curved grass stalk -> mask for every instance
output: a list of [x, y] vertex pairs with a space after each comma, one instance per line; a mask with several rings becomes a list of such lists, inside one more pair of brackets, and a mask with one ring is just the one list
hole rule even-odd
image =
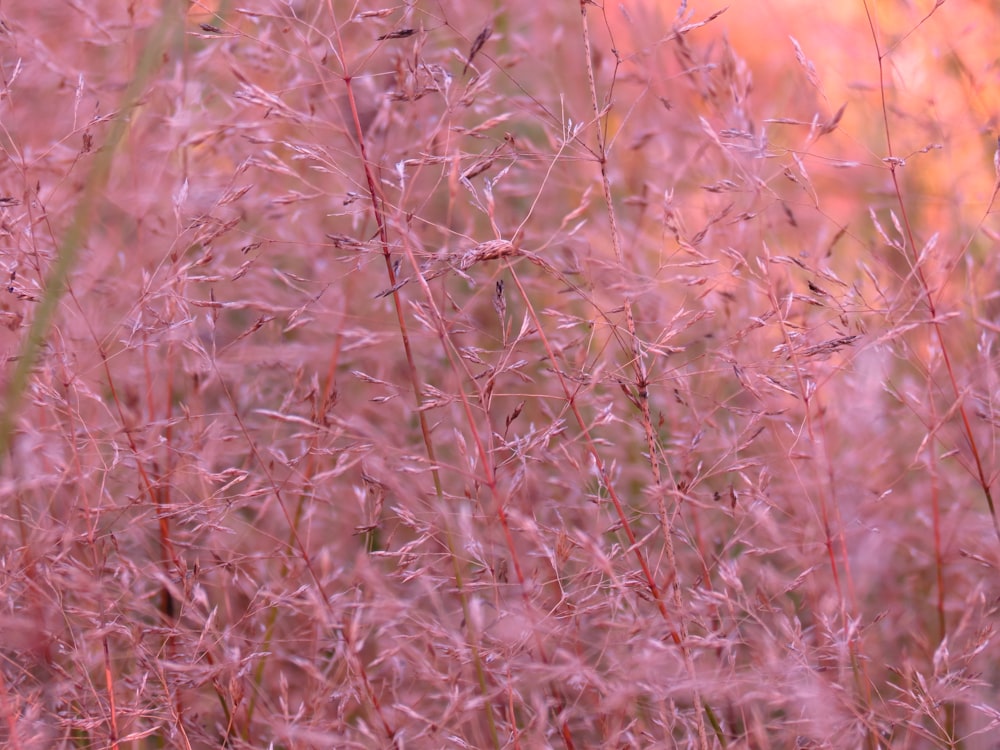
[[[629, 399], [640, 409], [652, 477], [659, 505], [658, 511], [668, 564], [671, 572], [674, 609], [682, 611], [679, 587], [676, 580], [677, 567], [672, 542], [672, 526], [666, 507], [663, 483], [658, 457], [659, 452], [649, 405], [648, 389], [649, 383], [645, 357], [641, 349], [634, 318], [631, 297], [626, 293], [623, 303], [631, 352], [630, 362], [637, 396]], [[593, 65], [593, 57], [588, 18], [587, 0], [581, 0], [582, 32], [589, 92], [595, 116], [594, 126], [597, 140], [596, 155], [600, 167], [602, 188], [609, 221], [609, 233], [618, 268], [624, 273], [625, 262], [608, 169], [608, 155], [606, 126], [609, 107], [600, 105]], [[639, 563], [650, 590], [664, 619], [670, 621], [663, 599], [629, 524], [620, 501], [614, 491], [610, 477], [583, 422], [575, 403], [571, 398], [570, 403], [604, 481]], [[687, 624], [682, 620], [671, 636], [681, 650], [686, 669], [694, 684], [693, 693], [699, 746], [705, 750], [709, 747], [703, 712], [707, 716], [720, 743], [725, 747], [726, 743], [719, 721], [711, 707], [703, 703], [701, 692], [695, 681], [694, 663], [687, 644]]]

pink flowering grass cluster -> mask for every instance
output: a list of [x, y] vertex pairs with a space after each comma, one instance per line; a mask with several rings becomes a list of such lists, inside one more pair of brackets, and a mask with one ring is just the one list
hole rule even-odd
[[834, 3], [534, 2], [138, 2], [13, 2], [0, 6], [0, 388], [0, 743], [15, 750], [39, 748], [995, 748], [1000, 740], [1000, 667], [995, 656], [1000, 564], [997, 347], [1000, 328], [997, 137], [1000, 99], [993, 4], [868, 0]]

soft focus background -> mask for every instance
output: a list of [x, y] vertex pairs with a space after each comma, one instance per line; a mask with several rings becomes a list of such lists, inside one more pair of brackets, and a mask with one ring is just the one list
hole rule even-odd
[[0, 426], [0, 741], [8, 748], [652, 748], [1000, 748], [996, 621], [1000, 597], [1000, 529], [993, 506], [997, 468], [998, 192], [998, 16], [996, 3], [865, 0], [834, 2], [500, 2], [20, 2], [0, 7], [0, 382], [5, 398]]

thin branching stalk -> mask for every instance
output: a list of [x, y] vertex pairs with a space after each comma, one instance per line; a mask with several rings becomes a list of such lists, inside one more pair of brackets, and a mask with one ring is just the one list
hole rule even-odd
[[[346, 57], [342, 57], [344, 83], [357, 145], [380, 242], [388, 280], [391, 288], [397, 323], [405, 355], [417, 410], [417, 414], [438, 501], [443, 502], [443, 488], [432, 435], [423, 406], [424, 398], [424, 389], [414, 357], [404, 311], [402, 298], [397, 287], [395, 262], [392, 256], [387, 222], [385, 212], [385, 199], [375, 172], [377, 168], [369, 159], [364, 128], [361, 123], [357, 102]], [[464, 588], [461, 584], [461, 574], [449, 534], [448, 547], [451, 553], [457, 589], [468, 623], [469, 607]], [[485, 692], [487, 688], [478, 647], [473, 642], [470, 651], [481, 690]], [[487, 700], [486, 711], [488, 724], [494, 746], [499, 748], [500, 744], [491, 706]], [[337, 47], [345, 56], [347, 48], [341, 35], [340, 24], [335, 24]], [[365, 686], [374, 699], [370, 684], [365, 677]], [[383, 722], [387, 731], [392, 736], [387, 723]]]
[[[492, 461], [480, 435], [470, 401], [461, 388], [458, 393], [484, 474], [483, 481], [489, 489], [494, 511], [502, 529], [507, 550], [510, 556], [526, 611], [534, 611], [530, 598], [530, 587], [514, 541], [506, 509], [508, 500], [498, 487]], [[466, 364], [457, 353], [456, 348], [448, 335], [444, 317], [434, 301], [433, 295], [422, 273], [404, 233], [404, 247], [429, 306], [433, 312], [440, 339], [450, 359], [452, 368], [462, 376], [462, 380], [475, 384], [476, 380]], [[567, 748], [572, 749], [575, 745], [567, 721], [561, 716], [565, 708], [565, 701], [558, 686], [553, 686], [554, 712], [560, 728], [560, 734]], [[547, 666], [551, 661], [537, 626], [533, 631], [538, 657]], [[477, 399], [482, 410], [488, 413], [489, 409], [486, 396], [477, 385]], [[490, 727], [495, 739], [497, 738], [494, 722], [490, 711]], [[463, 608], [468, 608], [463, 599]]]
[[[623, 302], [626, 320], [627, 339], [631, 347], [629, 364], [634, 374], [635, 395], [630, 398], [640, 409], [649, 463], [659, 509], [659, 516], [671, 581], [672, 599], [678, 620], [673, 638], [681, 650], [687, 670], [693, 685], [693, 697], [699, 746], [704, 750], [709, 747], [703, 713], [706, 712], [721, 744], [725, 747], [726, 741], [712, 707], [703, 704], [688, 643], [687, 625], [684, 617], [672, 537], [672, 531], [659, 464], [660, 451], [658, 446], [649, 405], [649, 382], [645, 355], [642, 351], [635, 323], [631, 296], [626, 291]], [[609, 224], [609, 234], [619, 272], [624, 276], [627, 267], [621, 245], [621, 237], [608, 168], [608, 155], [606, 129], [611, 103], [603, 107], [599, 98], [593, 64], [593, 56], [588, 19], [588, 0], [580, 0], [582, 27], [588, 86], [595, 117], [596, 153], [601, 175], [601, 183]], [[611, 487], [611, 481], [594, 448], [594, 457], [625, 528], [652, 593], [664, 618], [670, 621], [659, 590], [627, 522], [622, 508]], [[580, 415], [576, 412], [577, 420], [582, 423]]]
[[[884, 67], [884, 61], [888, 51], [882, 50], [874, 17], [867, 1], [864, 6], [877, 57], [883, 128], [885, 133], [887, 154], [886, 159], [905, 234], [906, 245], [912, 257], [912, 264], [926, 304], [934, 334], [957, 405], [962, 427], [973, 459], [976, 479], [984, 496], [998, 542], [1000, 542], [1000, 522], [992, 495], [991, 481], [987, 476], [979, 446], [973, 431], [965, 404], [965, 397], [955, 372], [936, 301], [919, 256], [912, 226], [903, 196], [898, 174], [901, 162], [894, 152]], [[932, 11], [937, 10], [938, 3]]]
[[105, 142], [95, 155], [84, 189], [76, 206], [71, 223], [60, 243], [54, 262], [45, 278], [42, 295], [8, 380], [0, 422], [0, 457], [7, 458], [19, 408], [32, 371], [38, 360], [75, 267], [80, 249], [86, 243], [95, 212], [122, 141], [129, 129], [132, 118], [146, 87], [161, 65], [164, 48], [177, 31], [176, 21], [168, 17], [156, 24], [142, 52], [130, 81], [121, 98], [116, 115], [111, 122]]

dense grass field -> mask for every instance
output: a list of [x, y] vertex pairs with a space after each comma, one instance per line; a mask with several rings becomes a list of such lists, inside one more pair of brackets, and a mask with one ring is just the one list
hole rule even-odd
[[984, 0], [899, 0], [678, 2], [269, 0], [180, 2], [15, 0], [0, 5], [0, 394], [0, 745], [11, 748], [946, 748], [1000, 748], [998, 449], [1000, 298], [998, 5]]

